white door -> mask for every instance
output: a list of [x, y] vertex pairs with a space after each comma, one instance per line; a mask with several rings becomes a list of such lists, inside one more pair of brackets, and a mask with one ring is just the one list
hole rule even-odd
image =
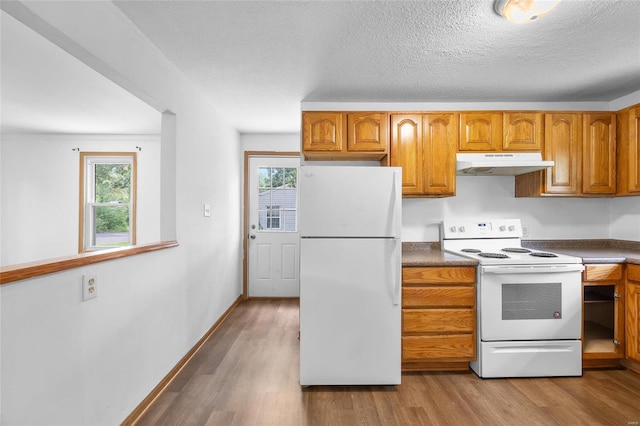
[[249, 297], [299, 297], [299, 242], [298, 219], [298, 178], [300, 163], [299, 157], [249, 157], [249, 215], [248, 264], [248, 289]]

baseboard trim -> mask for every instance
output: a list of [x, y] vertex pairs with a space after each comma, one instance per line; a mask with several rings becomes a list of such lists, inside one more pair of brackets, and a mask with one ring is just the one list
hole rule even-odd
[[243, 300], [242, 294], [234, 302], [216, 322], [173, 368], [158, 384], [147, 396], [131, 413], [121, 424], [123, 426], [134, 426], [151, 405], [161, 394], [164, 390], [174, 379], [190, 360], [199, 350], [215, 333], [229, 315]]
[[640, 362], [635, 361], [630, 359], [623, 359], [622, 361], [621, 359], [621, 364], [628, 369], [633, 371], [636, 373], [640, 374]]

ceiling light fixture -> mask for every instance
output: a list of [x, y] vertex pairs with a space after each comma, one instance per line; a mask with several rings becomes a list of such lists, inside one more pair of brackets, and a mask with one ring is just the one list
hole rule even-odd
[[496, 0], [494, 6], [495, 11], [498, 15], [502, 16], [510, 21], [517, 23], [527, 23], [538, 19], [549, 13], [561, 0]]

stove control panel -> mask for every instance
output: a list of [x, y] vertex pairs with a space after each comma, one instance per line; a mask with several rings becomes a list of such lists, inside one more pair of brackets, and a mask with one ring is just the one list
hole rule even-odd
[[473, 220], [445, 220], [441, 222], [440, 231], [440, 239], [467, 239], [490, 238], [522, 238], [522, 228], [520, 219], [498, 219], [496, 220], [475, 221]]

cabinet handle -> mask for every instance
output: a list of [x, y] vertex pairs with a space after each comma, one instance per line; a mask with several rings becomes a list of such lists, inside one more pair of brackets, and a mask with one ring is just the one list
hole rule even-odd
[[618, 346], [622, 343], [619, 341], [614, 339], [613, 342], [613, 344], [616, 346]]
[[618, 300], [616, 299], [620, 299], [620, 295], [618, 293], [614, 293], [614, 297], [613, 295], [614, 299]]

